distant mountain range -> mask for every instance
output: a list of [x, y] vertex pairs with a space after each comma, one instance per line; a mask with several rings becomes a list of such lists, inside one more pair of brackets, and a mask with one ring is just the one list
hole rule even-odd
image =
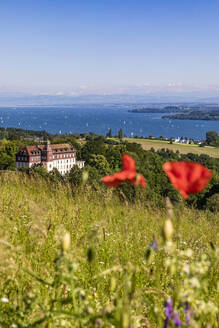
[[58, 95], [35, 95], [20, 93], [13, 94], [5, 93], [0, 93], [0, 106], [64, 106], [68, 106], [76, 104], [133, 104], [156, 103], [164, 103], [168, 104], [179, 103], [181, 104], [186, 103], [212, 103], [219, 104], [219, 95], [211, 97], [206, 96], [206, 97], [201, 94], [196, 94], [186, 92], [188, 93], [174, 94], [156, 94], [156, 93], [141, 95], [118, 94], [106, 95], [82, 95], [78, 96]]

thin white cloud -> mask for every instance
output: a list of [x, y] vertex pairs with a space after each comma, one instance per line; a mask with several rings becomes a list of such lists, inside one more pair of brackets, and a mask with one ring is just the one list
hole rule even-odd
[[56, 96], [60, 96], [65, 95], [65, 92], [61, 91], [59, 91], [55, 93]]

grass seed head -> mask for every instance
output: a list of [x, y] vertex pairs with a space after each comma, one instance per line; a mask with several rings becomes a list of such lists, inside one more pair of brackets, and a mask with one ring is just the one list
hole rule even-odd
[[170, 219], [168, 219], [164, 222], [163, 231], [163, 235], [165, 242], [170, 241], [171, 241], [173, 236], [174, 230], [172, 222]]
[[70, 233], [68, 232], [66, 232], [64, 236], [62, 241], [62, 245], [63, 251], [67, 251], [70, 247], [71, 241]]

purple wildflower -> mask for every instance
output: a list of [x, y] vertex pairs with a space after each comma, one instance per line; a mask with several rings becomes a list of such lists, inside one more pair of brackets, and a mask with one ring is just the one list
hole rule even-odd
[[96, 324], [98, 327], [101, 326], [101, 322], [102, 321], [98, 320], [97, 319]]
[[165, 307], [165, 312], [166, 316], [168, 319], [172, 319], [173, 311], [173, 303], [171, 298], [167, 300], [164, 305]]
[[174, 316], [173, 321], [176, 327], [181, 326], [182, 326], [182, 323], [179, 317], [178, 311], [175, 310], [174, 312]]
[[163, 328], [168, 328], [170, 322], [172, 321], [176, 327], [182, 326], [182, 323], [179, 317], [179, 315], [178, 311], [174, 310], [173, 309], [173, 302], [171, 298], [169, 298], [164, 304], [164, 306], [166, 318], [164, 322]]
[[187, 302], [185, 302], [184, 312], [186, 315], [186, 323], [189, 324], [190, 322], [191, 315], [191, 311], [189, 305], [189, 303]]
[[157, 247], [158, 249], [156, 240], [154, 240], [149, 244], [149, 248], [150, 247], [155, 251], [157, 251]]
[[166, 318], [164, 322], [163, 328], [168, 328], [171, 318], [172, 320], [173, 308], [173, 303], [171, 298], [167, 300], [164, 304], [164, 306]]

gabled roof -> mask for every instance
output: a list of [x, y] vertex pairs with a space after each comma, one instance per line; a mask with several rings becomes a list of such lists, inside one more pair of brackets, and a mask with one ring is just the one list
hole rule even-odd
[[72, 151], [74, 150], [71, 144], [66, 143], [64, 144], [52, 144], [50, 145], [52, 149], [52, 150], [56, 150], [57, 148], [57, 150], [66, 149], [66, 151]]
[[42, 150], [41, 148], [40, 150], [38, 146], [27, 146], [25, 147], [27, 152], [29, 156], [36, 155], [40, 154]]
[[[23, 153], [23, 154], [31, 156], [35, 155], [39, 155], [41, 152], [46, 151], [47, 147], [47, 145], [34, 145], [32, 146], [27, 146], [19, 151], [18, 153]], [[56, 153], [74, 151], [74, 149], [71, 144], [66, 143], [62, 144], [53, 144], [49, 145], [54, 153]]]

